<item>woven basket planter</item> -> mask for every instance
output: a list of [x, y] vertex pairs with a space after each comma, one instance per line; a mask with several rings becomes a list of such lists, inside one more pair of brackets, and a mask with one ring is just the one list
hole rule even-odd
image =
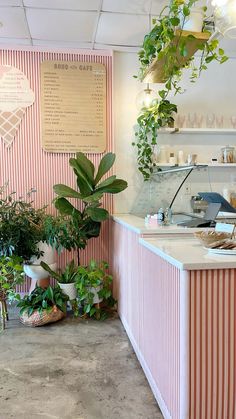
[[33, 314], [29, 316], [26, 312], [21, 315], [20, 318], [20, 322], [25, 325], [31, 327], [43, 326], [44, 325], [49, 323], [56, 322], [60, 320], [66, 316], [66, 314], [60, 310], [55, 306], [48, 312], [47, 310], [42, 310], [44, 311], [40, 314], [37, 310], [32, 313]]

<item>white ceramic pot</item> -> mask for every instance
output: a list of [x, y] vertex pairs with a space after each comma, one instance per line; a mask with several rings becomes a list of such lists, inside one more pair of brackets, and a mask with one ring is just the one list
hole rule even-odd
[[31, 258], [30, 263], [31, 264], [24, 264], [23, 267], [25, 274], [31, 278], [31, 284], [29, 292], [31, 293], [35, 288], [38, 280], [44, 279], [49, 277], [49, 273], [40, 266], [40, 262], [43, 261], [48, 264], [50, 268], [54, 271], [55, 271], [57, 267], [57, 263], [55, 263], [55, 250], [45, 242], [39, 242], [38, 247], [39, 250], [44, 252], [43, 256], [38, 257], [37, 259], [35, 256]]
[[192, 8], [190, 15], [185, 18], [185, 21], [183, 26], [183, 30], [197, 32], [202, 32], [203, 22], [204, 17], [204, 13], [202, 9], [200, 8]]
[[76, 299], [77, 295], [77, 291], [76, 288], [75, 283], [65, 283], [67, 284], [60, 283], [58, 282], [59, 287], [61, 288], [64, 294], [68, 295], [69, 299], [72, 300]]
[[101, 286], [97, 286], [99, 287], [90, 287], [89, 290], [91, 292], [94, 294], [93, 303], [93, 304], [97, 304], [101, 302], [104, 299], [100, 298], [99, 297], [98, 293], [101, 289]]

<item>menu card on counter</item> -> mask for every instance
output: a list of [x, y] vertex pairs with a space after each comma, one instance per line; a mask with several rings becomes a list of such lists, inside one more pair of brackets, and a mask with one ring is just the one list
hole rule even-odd
[[106, 70], [104, 64], [83, 62], [53, 61], [43, 61], [41, 64], [41, 102], [42, 144], [45, 151], [50, 152], [72, 153], [79, 151], [90, 153], [100, 153], [105, 151], [106, 147]]

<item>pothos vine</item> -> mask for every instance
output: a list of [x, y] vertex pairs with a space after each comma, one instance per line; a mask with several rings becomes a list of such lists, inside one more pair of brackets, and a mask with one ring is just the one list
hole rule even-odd
[[[207, 69], [207, 65], [212, 61], [216, 61], [221, 64], [228, 60], [223, 49], [219, 48], [219, 41], [215, 40], [205, 43], [199, 43], [198, 48], [201, 52], [201, 58], [198, 66], [193, 56], [188, 59], [184, 66], [180, 62], [181, 58], [188, 56], [188, 48], [186, 38], [181, 36], [185, 19], [190, 15], [191, 9], [199, 0], [173, 0], [170, 5], [165, 7], [161, 13], [158, 20], [153, 21], [155, 25], [149, 34], [144, 37], [142, 48], [139, 53], [140, 71], [137, 77], [142, 80], [148, 67], [155, 58], [164, 60], [164, 76], [165, 80], [164, 89], [158, 91], [157, 93], [160, 99], [152, 102], [151, 106], [146, 108], [142, 108], [137, 120], [136, 141], [132, 144], [137, 147], [137, 154], [138, 168], [142, 174], [145, 181], [149, 179], [154, 170], [156, 165], [153, 161], [153, 156], [154, 148], [157, 144], [158, 130], [163, 127], [167, 126], [174, 122], [174, 115], [177, 111], [177, 106], [168, 100], [169, 93], [173, 90], [175, 95], [183, 92], [180, 84], [183, 68], [190, 68], [190, 78], [191, 82], [195, 82], [200, 75], [202, 71]], [[189, 40], [197, 40], [192, 34], [187, 37], [189, 43]], [[203, 8], [206, 17], [207, 6]], [[175, 32], [178, 27], [179, 31]]]

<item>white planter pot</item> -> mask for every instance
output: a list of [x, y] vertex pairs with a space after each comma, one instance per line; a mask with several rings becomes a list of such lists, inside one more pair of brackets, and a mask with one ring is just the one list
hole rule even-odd
[[[200, 8], [193, 8], [191, 11], [190, 15], [185, 18], [185, 21], [183, 26], [183, 30], [197, 32], [202, 32], [203, 22], [204, 17], [204, 13], [202, 9]], [[181, 15], [181, 19], [183, 19], [183, 18]]]
[[38, 250], [44, 252], [44, 254], [38, 258], [35, 256], [34, 256], [30, 259], [30, 263], [36, 265], [40, 265], [40, 262], [43, 261], [49, 265], [55, 263], [55, 250], [45, 242], [42, 242], [42, 241], [38, 243]]
[[67, 284], [60, 283], [58, 282], [59, 287], [61, 288], [64, 294], [68, 295], [69, 299], [72, 300], [76, 299], [77, 295], [77, 291], [76, 288], [75, 283], [65, 283]]
[[97, 304], [101, 302], [104, 299], [100, 298], [99, 299], [98, 293], [101, 289], [101, 286], [97, 286], [99, 287], [90, 287], [88, 290], [94, 294], [93, 303], [93, 304]]
[[31, 278], [31, 284], [29, 292], [31, 292], [35, 289], [37, 281], [49, 277], [49, 273], [40, 266], [40, 262], [43, 261], [48, 264], [50, 268], [54, 271], [55, 271], [57, 267], [57, 263], [55, 263], [55, 250], [44, 242], [39, 242], [38, 247], [39, 250], [44, 252], [43, 256], [36, 258], [35, 256], [31, 258], [30, 263], [31, 264], [24, 264], [23, 267], [25, 274]]

